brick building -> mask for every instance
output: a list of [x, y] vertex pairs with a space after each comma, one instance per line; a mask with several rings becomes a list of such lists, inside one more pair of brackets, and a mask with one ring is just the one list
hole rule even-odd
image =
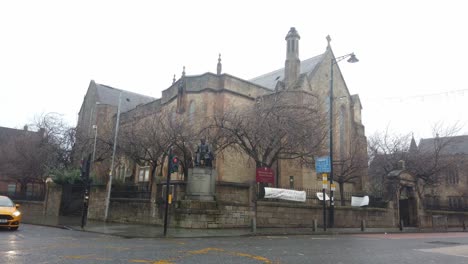
[[[22, 169], [23, 166], [29, 165], [41, 154], [36, 150], [39, 149], [39, 145], [44, 138], [44, 130], [34, 131], [28, 130], [28, 126], [24, 126], [24, 130], [4, 127], [0, 127], [0, 194], [4, 194], [13, 196], [18, 192], [20, 187], [18, 183], [20, 179], [25, 179], [26, 185], [26, 191], [25, 195], [31, 196], [34, 195], [42, 195], [43, 189], [43, 175], [39, 175], [32, 170]], [[28, 160], [24, 162], [27, 158]]]

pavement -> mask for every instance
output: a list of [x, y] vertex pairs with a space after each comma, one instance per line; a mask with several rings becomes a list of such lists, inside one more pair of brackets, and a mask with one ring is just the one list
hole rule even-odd
[[[363, 231], [359, 228], [328, 228], [325, 232], [321, 227], [314, 231], [312, 228], [257, 228], [255, 233], [249, 228], [202, 229], [176, 228], [167, 228], [166, 237], [175, 238], [223, 237], [255, 236], [256, 235], [276, 236], [293, 235], [334, 235], [347, 234], [404, 233], [437, 232], [454, 232], [467, 231], [462, 228], [452, 228], [441, 230], [428, 229], [426, 230], [410, 227], [399, 230], [399, 228], [367, 228]], [[128, 238], [157, 238], [164, 237], [164, 231], [163, 226], [147, 224], [120, 223], [110, 222], [94, 221], [88, 220], [84, 228], [81, 228], [81, 217], [67, 217], [41, 216], [39, 217], [24, 217], [22, 223], [29, 224], [47, 226], [79, 231], [90, 232], [123, 237]]]

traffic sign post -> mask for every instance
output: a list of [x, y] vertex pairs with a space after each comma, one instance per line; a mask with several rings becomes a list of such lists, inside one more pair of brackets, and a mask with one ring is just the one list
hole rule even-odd
[[166, 181], [166, 188], [165, 207], [164, 227], [163, 229], [164, 237], [166, 237], [167, 233], [168, 217], [169, 198], [170, 199], [169, 193], [169, 189], [171, 174], [173, 171], [174, 161], [178, 163], [178, 161], [177, 157], [173, 157], [172, 154], [172, 147], [170, 147], [168, 153], [168, 165]]
[[325, 232], [327, 228], [326, 213], [326, 189], [328, 184], [327, 181], [327, 174], [323, 173], [322, 176], [322, 184], [323, 190], [322, 188], [323, 196], [323, 229]]
[[325, 232], [327, 228], [326, 213], [326, 190], [328, 187], [328, 177], [327, 173], [331, 173], [331, 165], [330, 156], [326, 156], [322, 157], [317, 157], [315, 160], [315, 167], [316, 173], [322, 173], [322, 178], [323, 206], [323, 228]]

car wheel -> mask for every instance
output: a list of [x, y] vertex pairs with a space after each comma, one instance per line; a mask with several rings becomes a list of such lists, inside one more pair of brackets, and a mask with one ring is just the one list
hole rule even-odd
[[18, 230], [19, 227], [18, 226], [16, 227], [10, 227], [10, 230], [14, 231]]

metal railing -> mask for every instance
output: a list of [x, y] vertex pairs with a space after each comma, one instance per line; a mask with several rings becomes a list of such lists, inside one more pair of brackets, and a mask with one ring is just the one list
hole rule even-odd
[[425, 209], [429, 210], [444, 211], [454, 211], [467, 212], [468, 210], [468, 205], [459, 205], [457, 206], [453, 205], [451, 206], [447, 204], [425, 204]]
[[[279, 188], [300, 191], [306, 191], [306, 202], [310, 204], [315, 204], [320, 205], [322, 204], [317, 197], [317, 193], [322, 193], [323, 190], [318, 188], [301, 188], [277, 187]], [[369, 207], [387, 208], [387, 203], [382, 200], [382, 195], [369, 195], [370, 202], [369, 203]], [[343, 195], [345, 204], [344, 206], [351, 206], [351, 196], [362, 196], [362, 193], [344, 192], [343, 191]], [[341, 195], [339, 191], [334, 191], [335, 206], [341, 206]], [[275, 199], [259, 199], [266, 201], [275, 201], [288, 202], [290, 201]], [[326, 192], [329, 197], [330, 194], [330, 190], [327, 188]], [[296, 202], [291, 202], [294, 203]]]
[[111, 198], [117, 198], [138, 199], [150, 199], [151, 197], [151, 185], [147, 182], [144, 183], [132, 184], [116, 185], [112, 186], [111, 194]]
[[12, 200], [15, 201], [44, 201], [45, 197], [45, 193], [44, 192], [34, 193], [27, 193], [29, 192], [23, 193], [14, 192], [16, 193], [1, 192], [0, 195], [7, 196]]

